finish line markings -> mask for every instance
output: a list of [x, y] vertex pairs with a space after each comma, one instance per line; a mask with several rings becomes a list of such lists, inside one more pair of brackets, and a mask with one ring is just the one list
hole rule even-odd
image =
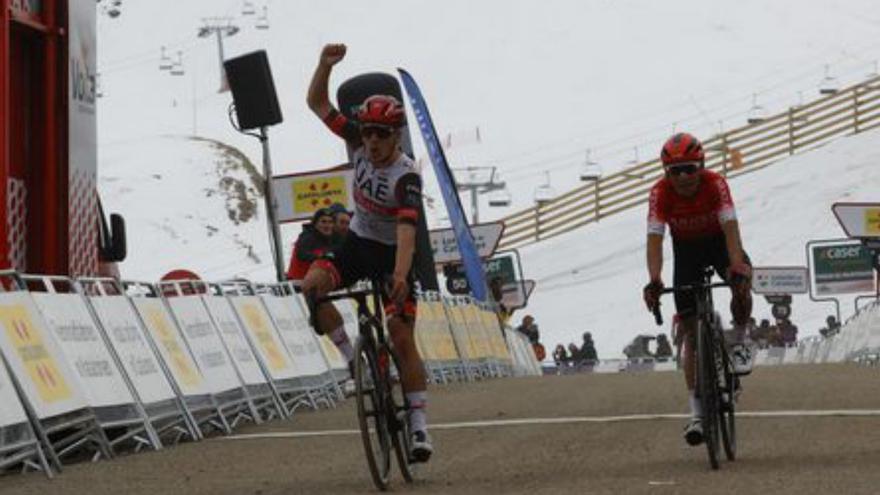
[[[476, 421], [434, 424], [430, 425], [430, 430], [449, 430], [470, 428], [562, 424], [593, 423], [613, 423], [681, 419], [688, 419], [690, 414], [636, 414], [630, 415], [596, 417], [525, 418], [521, 419]], [[797, 417], [869, 417], [880, 416], [880, 410], [849, 409], [850, 410], [769, 411], [736, 412], [736, 418], [774, 418]], [[360, 430], [348, 429], [311, 431], [297, 432], [275, 432], [251, 434], [241, 434], [223, 437], [218, 440], [244, 440], [274, 438], [299, 438], [337, 436], [360, 434]]]

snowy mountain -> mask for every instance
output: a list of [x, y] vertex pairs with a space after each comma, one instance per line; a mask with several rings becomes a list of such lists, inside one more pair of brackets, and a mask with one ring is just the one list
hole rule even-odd
[[[481, 198], [482, 221], [528, 206], [547, 170], [558, 193], [574, 186], [587, 147], [607, 172], [654, 153], [673, 128], [707, 134], [740, 125], [754, 105], [773, 112], [815, 96], [818, 84], [849, 84], [875, 70], [880, 51], [875, 34], [880, 21], [874, 0], [782, 0], [768, 4], [759, 0], [737, 2], [685, 0], [660, 5], [648, 0], [556, 0], [544, 4], [452, 1], [444, 2], [390, 0], [365, 4], [336, 1], [267, 2], [270, 30], [254, 30], [255, 16], [242, 16], [240, 0], [126, 2], [119, 18], [99, 17], [99, 186], [106, 210], [120, 212], [128, 219], [129, 258], [121, 267], [125, 277], [154, 280], [171, 268], [188, 267], [213, 280], [242, 275], [258, 280], [271, 280], [273, 272], [260, 193], [258, 141], [233, 131], [228, 121], [229, 93], [219, 93], [219, 65], [216, 39], [196, 37], [206, 17], [227, 16], [241, 31], [223, 41], [227, 58], [264, 47], [268, 51], [286, 122], [270, 130], [276, 174], [298, 172], [335, 165], [344, 159], [344, 149], [305, 108], [305, 91], [321, 45], [341, 39], [350, 45], [349, 54], [333, 75], [332, 86], [362, 72], [407, 67], [421, 84], [440, 134], [452, 137], [448, 155], [453, 167], [495, 165], [504, 173], [515, 203], [509, 210], [491, 210]], [[636, 304], [643, 280], [642, 213], [634, 211], [523, 251], [525, 276], [540, 281], [529, 311], [535, 314], [548, 343], [575, 341], [583, 330], [592, 328], [602, 357], [613, 357], [634, 334], [654, 329]], [[805, 191], [817, 191], [823, 201], [838, 198], [847, 180], [835, 156], [832, 164], [792, 167], [784, 178], [769, 179], [782, 165], [732, 183], [743, 216], [746, 245], [755, 260], [792, 256], [794, 234], [768, 216], [749, 221], [758, 212], [780, 212], [782, 225], [808, 225], [784, 215], [804, 210]], [[171, 60], [181, 59], [182, 77], [158, 70], [162, 46]], [[283, 226], [286, 250], [298, 232], [297, 226]], [[426, 166], [427, 193], [438, 198], [433, 177]], [[445, 214], [439, 205], [430, 215], [439, 224]], [[837, 231], [828, 224], [815, 235]], [[801, 300], [795, 301], [795, 319], [801, 312]], [[828, 180], [809, 181], [813, 173]]]

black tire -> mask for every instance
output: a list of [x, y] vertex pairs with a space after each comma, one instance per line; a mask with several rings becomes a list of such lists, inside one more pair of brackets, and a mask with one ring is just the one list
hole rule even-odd
[[718, 351], [720, 358], [719, 362], [721, 369], [720, 377], [723, 379], [720, 385], [723, 397], [720, 404], [719, 411], [719, 420], [722, 444], [726, 456], [729, 461], [734, 461], [736, 456], [735, 396], [739, 381], [739, 377], [734, 374], [730, 358], [723, 344], [719, 346]]
[[719, 411], [717, 371], [714, 355], [714, 347], [712, 343], [711, 326], [705, 320], [699, 319], [697, 329], [697, 382], [702, 412], [702, 422], [704, 442], [706, 446], [710, 464], [713, 470], [719, 468], [719, 431], [718, 417]]
[[375, 347], [363, 337], [359, 336], [356, 341], [354, 348], [355, 358], [354, 375], [358, 419], [367, 462], [374, 483], [379, 490], [387, 490], [389, 484], [391, 467], [391, 439], [387, 428], [386, 415], [381, 389], [375, 386], [382, 383], [377, 372], [377, 358]]
[[[386, 352], [390, 358], [389, 362], [394, 366], [387, 368], [387, 403], [391, 414], [388, 417], [389, 431], [401, 474], [405, 482], [412, 483], [414, 479], [410, 456], [410, 432], [408, 416], [408, 405], [401, 381], [402, 377], [400, 364], [397, 356], [386, 344], [380, 352]], [[392, 367], [400, 379], [396, 382], [390, 378]], [[378, 361], [382, 363], [382, 358]]]

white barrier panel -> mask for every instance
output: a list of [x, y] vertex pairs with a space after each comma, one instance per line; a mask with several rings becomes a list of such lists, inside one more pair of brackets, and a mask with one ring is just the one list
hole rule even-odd
[[223, 344], [214, 328], [212, 320], [199, 296], [177, 296], [166, 299], [174, 315], [177, 320], [184, 337], [212, 393], [217, 394], [233, 389], [240, 389], [242, 384], [228, 357]]
[[158, 350], [179, 387], [183, 395], [191, 396], [206, 395], [210, 394], [207, 384], [199, 370], [191, 354], [162, 303], [159, 298], [135, 297], [131, 299], [156, 344]]
[[226, 298], [214, 296], [200, 296], [204, 303], [210, 315], [214, 320], [220, 335], [227, 347], [246, 385], [262, 385], [267, 383], [267, 379], [263, 372], [257, 359], [253, 352], [229, 302]]
[[90, 301], [108, 337], [137, 393], [145, 404], [162, 402], [177, 398], [152, 349], [146, 340], [135, 313], [125, 296], [117, 295], [91, 296]]
[[798, 358], [799, 348], [797, 347], [789, 347], [785, 349], [785, 353], [782, 359], [782, 364], [794, 364], [798, 362]]
[[[4, 427], [26, 423], [28, 422], [28, 418], [19, 398], [3, 361], [0, 357], [0, 404], [3, 404], [0, 408], [0, 430]], [[0, 436], [0, 448], [3, 444], [3, 438]]]
[[82, 297], [78, 294], [56, 294], [36, 292], [31, 294], [53, 333], [69, 364], [74, 369], [90, 405], [94, 407], [107, 407], [133, 404], [135, 400], [97, 328], [94, 323]]
[[302, 312], [297, 301], [291, 297], [280, 297], [273, 295], [265, 294], [260, 296], [284, 344], [293, 358], [293, 363], [297, 377], [322, 375], [330, 370], [320, 350], [314, 333], [307, 322], [307, 318]]
[[241, 323], [253, 344], [254, 349], [259, 353], [273, 380], [283, 380], [292, 378], [296, 376], [292, 361], [285, 349], [273, 327], [271, 319], [257, 296], [237, 296], [229, 298], [230, 303], [240, 318]]
[[75, 378], [75, 373], [66, 360], [63, 353], [43, 320], [29, 294], [20, 292], [0, 293], [0, 324], [4, 328], [0, 335], [0, 346], [13, 373], [18, 379], [19, 384], [38, 417], [47, 418], [86, 408], [87, 404], [84, 394]]

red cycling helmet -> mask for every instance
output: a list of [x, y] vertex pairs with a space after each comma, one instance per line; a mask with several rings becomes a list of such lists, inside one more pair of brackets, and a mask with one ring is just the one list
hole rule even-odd
[[381, 125], [393, 127], [399, 127], [403, 125], [405, 116], [403, 105], [393, 96], [378, 94], [367, 98], [358, 109], [356, 117], [359, 123], [363, 125], [368, 124]]
[[686, 162], [698, 162], [703, 163], [705, 157], [703, 147], [700, 141], [695, 137], [688, 133], [677, 133], [668, 139], [664, 145], [661, 152], [661, 160], [663, 165], [667, 165]]

